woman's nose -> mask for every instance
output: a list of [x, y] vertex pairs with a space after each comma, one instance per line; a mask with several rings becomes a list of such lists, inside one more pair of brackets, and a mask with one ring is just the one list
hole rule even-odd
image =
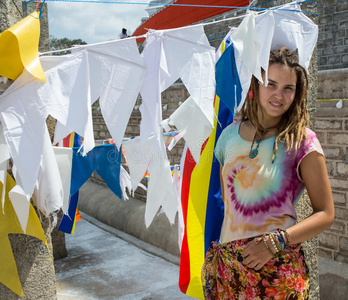
[[283, 97], [283, 93], [281, 89], [276, 89], [274, 95], [274, 96], [278, 98], [282, 98]]

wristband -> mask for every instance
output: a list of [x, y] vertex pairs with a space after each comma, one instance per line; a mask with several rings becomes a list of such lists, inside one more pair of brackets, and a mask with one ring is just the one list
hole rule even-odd
[[265, 233], [262, 237], [262, 239], [266, 248], [272, 256], [273, 258], [274, 254], [269, 247], [267, 243], [266, 238], [267, 235]]

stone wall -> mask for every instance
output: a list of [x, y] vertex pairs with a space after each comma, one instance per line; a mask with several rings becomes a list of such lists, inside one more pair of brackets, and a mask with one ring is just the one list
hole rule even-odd
[[319, 59], [318, 63], [319, 65], [319, 70], [325, 70], [347, 68], [348, 66], [348, 54], [347, 50], [348, 42], [348, 1], [342, 0], [320, 0], [314, 2], [318, 2], [319, 26], [318, 51]]
[[[348, 263], [348, 101], [343, 101], [343, 106], [340, 110], [336, 106], [338, 99], [348, 99], [348, 90], [347, 86], [348, 78], [348, 69], [338, 69], [338, 70], [319, 71], [318, 92], [319, 90], [316, 113], [315, 130], [322, 145], [326, 156], [327, 166], [335, 204], [335, 220], [333, 226], [319, 236], [319, 241], [320, 245], [319, 252], [320, 256], [343, 262]], [[348, 48], [346, 51], [348, 55]]]
[[[318, 73], [318, 99], [348, 99], [348, 86], [347, 82], [348, 76], [348, 68], [344, 69], [340, 69], [320, 70]], [[348, 44], [346, 48], [347, 55], [348, 53]]]

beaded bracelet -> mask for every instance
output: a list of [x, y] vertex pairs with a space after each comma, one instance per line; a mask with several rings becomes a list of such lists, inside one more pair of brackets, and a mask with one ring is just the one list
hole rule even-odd
[[281, 248], [283, 251], [285, 247], [285, 243], [283, 237], [281, 233], [280, 232], [277, 236], [281, 246]]
[[276, 242], [280, 250], [283, 251], [286, 245], [284, 235], [283, 237], [282, 231], [281, 229], [277, 229], [275, 233], [276, 238]]
[[262, 237], [262, 239], [264, 243], [265, 246], [269, 252], [272, 256], [273, 258], [274, 254], [269, 247], [267, 243], [266, 238], [267, 235], [265, 233]]
[[289, 234], [286, 230], [282, 231], [284, 232], [285, 236], [288, 241], [289, 244], [290, 242], [290, 244], [293, 248], [293, 244]]
[[273, 234], [269, 234], [269, 237], [272, 244], [276, 252], [277, 253], [281, 251], [278, 249], [274, 240]]
[[283, 249], [279, 238], [279, 234], [277, 232], [272, 234], [273, 240], [274, 240], [279, 251], [282, 251]]
[[278, 228], [277, 231], [281, 234], [283, 234], [286, 239], [286, 241], [284, 240], [286, 246], [290, 244], [293, 247], [292, 241], [290, 237], [288, 232], [286, 230]]

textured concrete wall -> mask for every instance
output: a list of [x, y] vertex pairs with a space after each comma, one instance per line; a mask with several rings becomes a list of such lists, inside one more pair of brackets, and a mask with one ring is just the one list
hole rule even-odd
[[22, 1], [18, 0], [2, 0], [0, 3], [0, 32], [1, 32], [7, 29], [22, 19], [23, 14], [22, 7]]
[[178, 236], [178, 227], [177, 222], [173, 225], [170, 224], [165, 214], [161, 214], [155, 217], [149, 228], [146, 228], [144, 219], [145, 211], [145, 203], [136, 199], [131, 198], [127, 201], [121, 201], [115, 196], [111, 190], [95, 183], [87, 181], [80, 190], [79, 199], [79, 209], [83, 212], [106, 224], [131, 235], [139, 239], [166, 251], [174, 255], [179, 256]]

